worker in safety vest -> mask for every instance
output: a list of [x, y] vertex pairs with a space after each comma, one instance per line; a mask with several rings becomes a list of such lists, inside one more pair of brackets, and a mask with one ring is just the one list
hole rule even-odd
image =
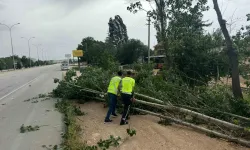
[[124, 105], [124, 109], [121, 120], [120, 125], [123, 125], [128, 124], [127, 119], [129, 112], [131, 103], [135, 101], [134, 96], [134, 91], [135, 81], [132, 77], [132, 72], [130, 71], [128, 71], [126, 77], [122, 79], [120, 86], [121, 90], [121, 95]]
[[116, 115], [115, 110], [117, 103], [117, 96], [119, 93], [120, 92], [119, 85], [121, 81], [122, 77], [122, 71], [118, 71], [117, 76], [113, 77], [110, 81], [108, 88], [108, 92], [109, 104], [109, 109], [108, 111], [104, 122], [112, 122], [112, 121], [110, 118], [111, 113], [113, 116], [117, 117], [117, 113]]

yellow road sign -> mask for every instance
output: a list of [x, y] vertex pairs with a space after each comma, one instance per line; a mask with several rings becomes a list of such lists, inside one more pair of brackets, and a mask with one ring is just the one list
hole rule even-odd
[[73, 57], [82, 57], [83, 55], [83, 50], [74, 50], [72, 51]]

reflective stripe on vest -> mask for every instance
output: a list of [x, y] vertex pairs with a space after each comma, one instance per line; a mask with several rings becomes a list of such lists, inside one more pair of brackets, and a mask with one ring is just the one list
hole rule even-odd
[[120, 83], [121, 79], [119, 76], [116, 76], [112, 78], [109, 84], [108, 91], [108, 93], [111, 93], [117, 95], [119, 83]]
[[134, 87], [135, 85], [135, 80], [133, 78], [129, 77], [126, 77], [122, 79], [122, 90], [121, 88], [122, 93], [126, 94], [130, 94], [131, 96]]

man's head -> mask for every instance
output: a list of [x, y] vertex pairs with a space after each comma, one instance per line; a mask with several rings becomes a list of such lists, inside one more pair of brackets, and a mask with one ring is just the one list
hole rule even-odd
[[127, 71], [127, 76], [131, 77], [132, 76], [132, 72], [131, 71]]
[[120, 75], [120, 78], [123, 74], [122, 71], [118, 71], [117, 73], [119, 77]]

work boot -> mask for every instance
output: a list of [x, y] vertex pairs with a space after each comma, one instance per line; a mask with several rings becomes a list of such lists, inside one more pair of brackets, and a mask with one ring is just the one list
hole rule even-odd
[[127, 121], [122, 119], [120, 123], [120, 125], [125, 125], [129, 123]]
[[110, 119], [105, 119], [104, 123], [109, 123], [113, 121]]
[[115, 117], [119, 116], [115, 113], [113, 114], [111, 115]]

